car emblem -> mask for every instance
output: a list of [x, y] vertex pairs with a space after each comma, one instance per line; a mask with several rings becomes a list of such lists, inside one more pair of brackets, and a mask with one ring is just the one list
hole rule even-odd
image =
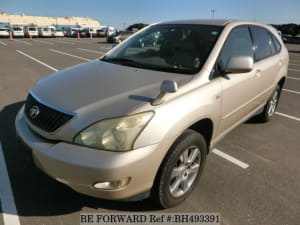
[[38, 106], [32, 106], [30, 109], [29, 113], [31, 118], [33, 119], [37, 117], [39, 115], [40, 111]]

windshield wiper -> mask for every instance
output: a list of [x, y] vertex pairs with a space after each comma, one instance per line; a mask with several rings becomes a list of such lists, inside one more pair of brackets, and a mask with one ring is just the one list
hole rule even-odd
[[182, 73], [191, 74], [195, 73], [195, 71], [189, 68], [175, 68], [171, 66], [163, 66], [155, 65], [143, 64], [127, 58], [118, 57], [114, 58], [109, 58], [105, 57], [101, 59], [102, 61], [109, 62], [117, 64], [129, 66], [146, 69], [161, 71], [165, 72]]
[[170, 66], [166, 66], [152, 65], [145, 65], [144, 68], [160, 71], [167, 72], [175, 73], [186, 74], [191, 74], [195, 73], [194, 70], [193, 70], [189, 68], [178, 68]]
[[104, 58], [101, 60], [108, 62], [124, 65], [136, 67], [143, 68], [143, 64], [137, 62], [133, 60], [126, 58], [118, 57], [116, 58]]

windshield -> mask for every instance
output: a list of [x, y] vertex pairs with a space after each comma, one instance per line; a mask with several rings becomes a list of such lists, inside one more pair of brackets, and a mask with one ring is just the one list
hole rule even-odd
[[34, 28], [29, 28], [29, 31], [36, 31], [38, 29]]
[[50, 29], [48, 28], [43, 28], [43, 31], [50, 31]]
[[153, 26], [143, 31], [126, 42], [110, 54], [101, 59], [104, 61], [135, 67], [176, 73], [189, 74], [195, 74], [200, 70], [216, 41], [222, 29], [220, 26], [202, 25], [190, 24], [164, 24]]
[[13, 30], [16, 31], [22, 31], [23, 29], [19, 27], [14, 27]]

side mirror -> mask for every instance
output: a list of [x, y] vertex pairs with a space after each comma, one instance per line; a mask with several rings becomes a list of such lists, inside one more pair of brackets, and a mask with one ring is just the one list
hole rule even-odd
[[169, 80], [164, 80], [162, 83], [160, 88], [161, 92], [168, 93], [173, 93], [177, 91], [178, 87], [177, 83], [175, 81]]
[[178, 86], [176, 81], [168, 80], [164, 80], [161, 85], [160, 88], [160, 94], [152, 101], [152, 105], [157, 105], [161, 104], [164, 100], [163, 101], [164, 96], [168, 93], [174, 93], [178, 90]]
[[225, 73], [246, 73], [251, 71], [253, 67], [253, 57], [247, 56], [233, 56], [231, 57], [230, 57], [225, 68]]

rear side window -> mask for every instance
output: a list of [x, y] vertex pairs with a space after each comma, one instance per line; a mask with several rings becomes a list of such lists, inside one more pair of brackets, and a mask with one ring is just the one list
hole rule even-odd
[[281, 45], [275, 36], [271, 35], [271, 37], [273, 41], [276, 51], [276, 53], [279, 53], [281, 50]]
[[280, 51], [281, 47], [279, 43], [276, 39], [269, 31], [264, 28], [256, 26], [252, 26], [251, 29], [253, 31], [255, 42], [255, 61], [257, 61], [261, 60], [278, 53]]
[[219, 56], [217, 63], [217, 69], [219, 72], [224, 71], [226, 65], [231, 56], [249, 56], [254, 57], [253, 44], [250, 33], [248, 27], [249, 26], [239, 26], [241, 27], [234, 28], [229, 35], [223, 47], [220, 55]]

